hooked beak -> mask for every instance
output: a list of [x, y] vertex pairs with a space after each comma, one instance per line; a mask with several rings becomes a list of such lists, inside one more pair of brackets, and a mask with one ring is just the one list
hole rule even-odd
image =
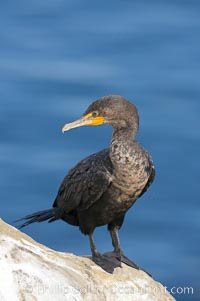
[[62, 133], [64, 133], [64, 132], [72, 129], [75, 128], [83, 126], [94, 126], [103, 124], [105, 122], [104, 117], [100, 116], [93, 117], [92, 113], [90, 113], [86, 115], [75, 121], [64, 125], [62, 129]]

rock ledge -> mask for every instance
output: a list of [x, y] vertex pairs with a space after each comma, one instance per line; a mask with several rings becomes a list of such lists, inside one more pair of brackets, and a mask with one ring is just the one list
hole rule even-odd
[[44, 301], [65, 301], [83, 301], [81, 300], [90, 301], [120, 301], [124, 300], [129, 301], [173, 301], [175, 300], [165, 289], [161, 284], [155, 281], [145, 273], [131, 268], [125, 265], [121, 268], [116, 268], [112, 275], [104, 271], [88, 258], [54, 251], [40, 244], [21, 232], [0, 220], [0, 265], [1, 269], [0, 276], [0, 300], [3, 301], [37, 301], [35, 300]]

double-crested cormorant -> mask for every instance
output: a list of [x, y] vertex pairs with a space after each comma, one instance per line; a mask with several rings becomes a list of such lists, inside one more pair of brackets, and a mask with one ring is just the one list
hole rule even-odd
[[[75, 167], [71, 169], [62, 182], [55, 200], [53, 204], [53, 208], [28, 215], [21, 219], [26, 221], [19, 227], [21, 228], [35, 222], [41, 222], [47, 220], [50, 222], [60, 219], [74, 226], [79, 226], [82, 233], [89, 235], [92, 257], [95, 262], [100, 265], [108, 265], [109, 272], [109, 261], [118, 260], [119, 263], [124, 262], [131, 266], [138, 268], [135, 264], [126, 257], [122, 252], [118, 235], [118, 231], [122, 226], [126, 212], [145, 191], [146, 191], [153, 181], [155, 173], [153, 162], [149, 154], [135, 139], [139, 126], [139, 119], [137, 110], [135, 106], [123, 97], [113, 95], [103, 97], [93, 102], [88, 108], [80, 119], [69, 124], [65, 124], [62, 130], [63, 133], [73, 128], [88, 125], [95, 125], [108, 124], [112, 126], [114, 130], [111, 142], [109, 147], [82, 160]], [[103, 255], [98, 252], [94, 243], [93, 234], [95, 227], [107, 225], [111, 236], [114, 251]]]

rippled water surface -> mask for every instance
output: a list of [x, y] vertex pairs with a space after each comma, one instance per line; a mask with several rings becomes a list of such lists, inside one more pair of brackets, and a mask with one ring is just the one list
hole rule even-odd
[[[176, 287], [193, 287], [194, 294], [175, 294], [177, 300], [199, 300], [200, 296], [199, 272], [200, 268], [200, 212], [199, 207], [200, 99], [200, 2], [194, 0], [170, 1], [100, 1], [54, 1], [22, 0], [15, 3], [8, 1], [1, 1], [0, 18], [0, 162], [1, 169], [0, 182], [1, 217], [9, 223], [26, 214], [51, 207], [61, 181], [69, 169], [78, 161], [84, 157], [107, 146], [113, 131], [107, 126], [91, 128], [80, 128], [62, 135], [61, 130], [62, 125], [80, 116], [92, 100], [104, 95], [113, 94], [121, 94], [137, 105], [140, 115], [140, 130], [138, 139], [150, 152], [153, 156], [157, 172], [155, 182], [149, 191], [129, 211], [120, 234], [123, 248], [126, 254], [169, 288]], [[28, 227], [24, 231], [38, 241], [56, 250], [84, 254], [90, 254], [89, 241], [77, 229], [62, 222], [50, 224], [45, 223]], [[111, 249], [111, 243], [106, 228], [96, 229], [95, 236], [98, 248], [103, 252]]]

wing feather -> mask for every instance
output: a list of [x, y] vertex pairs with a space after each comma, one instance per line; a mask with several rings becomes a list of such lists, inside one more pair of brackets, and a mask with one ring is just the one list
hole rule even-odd
[[74, 168], [70, 170], [66, 177], [64, 179], [60, 187], [55, 201], [52, 207], [57, 207], [62, 210], [66, 213], [69, 213], [74, 210], [83, 210], [88, 208], [98, 200], [108, 188], [112, 180], [112, 165], [109, 157], [108, 148], [83, 160], [77, 164]]

